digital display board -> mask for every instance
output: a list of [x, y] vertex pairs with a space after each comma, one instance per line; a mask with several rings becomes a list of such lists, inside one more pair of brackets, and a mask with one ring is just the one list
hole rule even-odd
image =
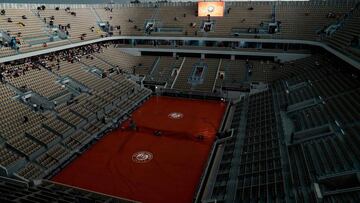
[[210, 15], [212, 17], [222, 17], [224, 14], [224, 10], [225, 2], [222, 2], [218, 1], [216, 2], [198, 2], [198, 16], [202, 17]]

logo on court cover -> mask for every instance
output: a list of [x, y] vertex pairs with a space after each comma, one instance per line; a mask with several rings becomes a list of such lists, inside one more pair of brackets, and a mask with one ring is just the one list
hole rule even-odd
[[173, 112], [171, 113], [167, 116], [171, 119], [179, 119], [183, 118], [183, 114], [179, 112]]
[[152, 160], [153, 158], [153, 154], [151, 152], [145, 151], [141, 151], [134, 153], [132, 156], [132, 160], [137, 163], [146, 163]]

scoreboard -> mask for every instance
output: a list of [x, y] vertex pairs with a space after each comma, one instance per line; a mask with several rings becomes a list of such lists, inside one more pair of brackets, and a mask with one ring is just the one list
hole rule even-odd
[[205, 17], [209, 15], [212, 17], [223, 17], [224, 13], [225, 2], [220, 1], [208, 2], [203, 1], [199, 1], [198, 4], [198, 16], [201, 17]]

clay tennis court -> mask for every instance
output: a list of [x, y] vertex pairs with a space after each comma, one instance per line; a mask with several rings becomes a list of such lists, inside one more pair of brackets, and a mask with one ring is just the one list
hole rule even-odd
[[[123, 126], [107, 135], [53, 178], [54, 181], [107, 194], [126, 198], [148, 203], [171, 202], [192, 202], [194, 196], [202, 174], [217, 131], [219, 127], [227, 104], [217, 101], [210, 101], [183, 99], [167, 97], [152, 97], [133, 113], [132, 119], [136, 124], [137, 130], [132, 130], [129, 126], [130, 121], [123, 124]], [[158, 135], [153, 134], [158, 131]]]

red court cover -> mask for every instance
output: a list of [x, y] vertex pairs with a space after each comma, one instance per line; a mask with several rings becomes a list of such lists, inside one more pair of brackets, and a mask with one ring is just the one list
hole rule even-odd
[[118, 129], [110, 133], [104, 137], [81, 156], [75, 160], [52, 179], [54, 181], [107, 194], [135, 200], [147, 203], [177, 203], [192, 202], [195, 194], [217, 131], [221, 122], [226, 106], [224, 102], [182, 99], [167, 97], [153, 97], [134, 112], [131, 120], [136, 126], [137, 130], [130, 129], [130, 121], [126, 122]]

